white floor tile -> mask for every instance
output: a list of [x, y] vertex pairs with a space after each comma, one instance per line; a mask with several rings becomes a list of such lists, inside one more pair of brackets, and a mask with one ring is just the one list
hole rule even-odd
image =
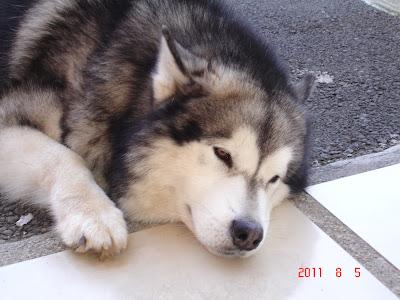
[[[256, 256], [248, 259], [227, 259], [215, 257], [204, 250], [185, 228], [175, 225], [167, 225], [132, 234], [128, 251], [117, 259], [103, 263], [86, 256], [79, 256], [68, 251], [13, 265], [0, 268], [0, 298], [5, 299], [170, 299], [294, 299], [298, 300], [307, 299], [377, 299], [384, 300], [397, 298], [341, 248], [289, 203], [285, 203], [274, 212], [270, 236], [263, 248]], [[298, 278], [299, 267], [309, 267], [322, 268], [322, 278]], [[342, 270], [342, 276], [337, 278], [334, 271], [339, 266]], [[356, 278], [354, 272], [355, 267], [360, 267], [361, 276]]]
[[311, 195], [329, 210], [356, 233], [385, 257], [400, 270], [400, 164], [395, 165], [367, 172], [312, 186], [307, 188], [307, 192]]

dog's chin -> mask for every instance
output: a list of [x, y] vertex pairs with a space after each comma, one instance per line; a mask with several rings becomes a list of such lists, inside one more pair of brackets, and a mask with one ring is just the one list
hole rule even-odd
[[205, 246], [205, 247], [208, 251], [214, 255], [221, 257], [228, 258], [246, 258], [251, 256], [258, 251], [256, 249], [252, 251], [246, 251], [233, 248], [232, 249], [222, 248], [213, 248]]

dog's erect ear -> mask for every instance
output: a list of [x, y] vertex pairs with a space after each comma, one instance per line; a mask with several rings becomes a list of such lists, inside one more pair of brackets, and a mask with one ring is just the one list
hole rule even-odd
[[315, 76], [311, 74], [306, 74], [302, 80], [298, 83], [293, 86], [295, 94], [300, 102], [303, 103], [306, 101], [311, 94], [314, 88], [315, 84]]
[[153, 77], [153, 89], [155, 101], [160, 102], [168, 98], [177, 92], [188, 93], [188, 94], [198, 92], [202, 89], [198, 79], [204, 75], [209, 65], [208, 61], [202, 58], [197, 56], [186, 49], [176, 41], [172, 37], [167, 28], [163, 26], [162, 31], [161, 44], [157, 63]]

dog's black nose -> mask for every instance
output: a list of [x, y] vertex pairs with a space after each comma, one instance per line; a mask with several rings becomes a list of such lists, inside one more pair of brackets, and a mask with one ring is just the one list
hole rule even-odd
[[232, 221], [231, 229], [231, 233], [233, 244], [239, 248], [240, 250], [244, 250], [249, 251], [255, 249], [259, 245], [262, 240], [263, 236], [263, 229], [260, 224], [251, 220], [247, 219], [241, 219]]

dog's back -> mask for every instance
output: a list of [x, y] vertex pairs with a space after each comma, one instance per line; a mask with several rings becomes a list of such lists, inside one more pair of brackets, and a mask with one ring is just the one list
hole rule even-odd
[[[252, 36], [252, 32], [234, 19], [227, 17], [227, 11], [214, 1], [203, 1], [187, 0], [183, 1], [149, 0], [136, 1], [126, 0], [111, 0], [99, 1], [76, 0], [62, 1], [43, 0], [33, 4], [26, 5], [26, 1], [12, 4], [8, 3], [3, 4], [8, 8], [3, 12], [9, 15], [6, 26], [14, 28], [19, 25], [11, 54], [8, 58], [11, 69], [12, 78], [20, 81], [36, 79], [44, 83], [58, 84], [62, 87], [68, 86], [77, 87], [83, 72], [89, 72], [94, 60], [106, 58], [112, 64], [135, 65], [135, 78], [147, 76], [154, 66], [158, 51], [162, 25], [167, 26], [176, 40], [186, 47], [211, 57], [215, 57], [227, 64], [236, 64], [245, 71], [251, 72], [266, 86], [271, 89], [275, 88], [284, 75], [272, 52], [256, 38]], [[20, 24], [18, 22], [28, 5], [30, 9]], [[6, 44], [4, 53], [10, 53]], [[7, 33], [6, 40], [10, 40], [10, 32]]]

